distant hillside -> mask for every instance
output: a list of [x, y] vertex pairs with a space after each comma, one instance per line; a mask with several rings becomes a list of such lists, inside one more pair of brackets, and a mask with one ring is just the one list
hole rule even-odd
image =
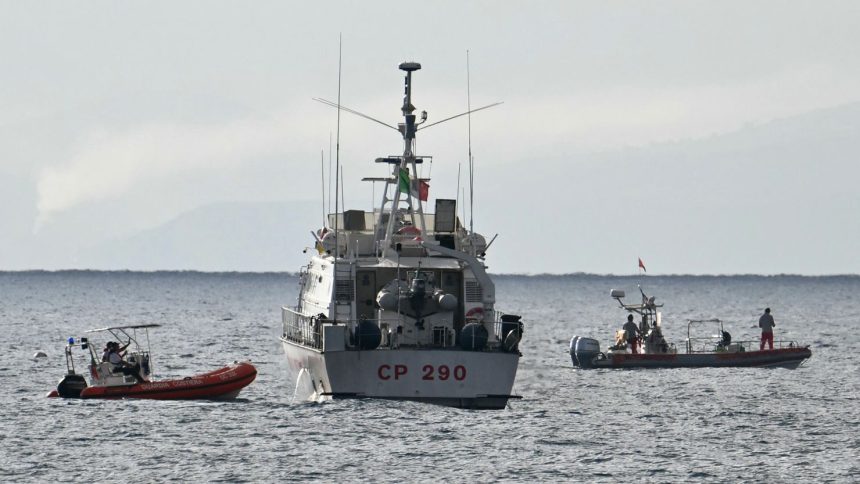
[[158, 227], [144, 231], [127, 238], [106, 242], [82, 251], [78, 254], [76, 266], [97, 269], [159, 270], [254, 271], [296, 271], [304, 258], [302, 249], [313, 244], [309, 230], [322, 225], [320, 205], [308, 202], [286, 202], [282, 203], [220, 203], [208, 205], [185, 213]]

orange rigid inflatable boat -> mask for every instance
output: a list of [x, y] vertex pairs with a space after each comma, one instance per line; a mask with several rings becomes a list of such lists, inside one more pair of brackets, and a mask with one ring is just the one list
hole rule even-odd
[[[151, 380], [152, 366], [150, 350], [141, 348], [136, 339], [138, 329], [145, 331], [158, 324], [128, 326], [104, 328], [87, 332], [107, 332], [120, 341], [127, 338], [128, 342], [123, 348], [134, 348], [125, 353], [122, 365], [100, 360], [95, 348], [87, 338], [80, 338], [77, 342], [71, 337], [65, 349], [68, 372], [48, 397], [54, 397], [92, 399], [96, 398], [109, 399], [128, 398], [151, 399], [233, 399], [256, 378], [257, 369], [249, 362], [237, 362], [213, 371], [180, 379], [164, 380]], [[76, 346], [89, 352], [90, 385], [83, 376], [75, 372], [72, 350]]]

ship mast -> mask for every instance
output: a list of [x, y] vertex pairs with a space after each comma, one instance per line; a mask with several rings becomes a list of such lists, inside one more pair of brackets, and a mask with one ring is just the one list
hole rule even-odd
[[[404, 151], [399, 163], [392, 171], [395, 187], [395, 192], [392, 202], [391, 210], [386, 228], [385, 238], [383, 242], [383, 257], [391, 250], [391, 241], [396, 221], [396, 216], [401, 198], [399, 191], [399, 181], [402, 172], [411, 168], [409, 180], [410, 186], [406, 193], [409, 204], [409, 211], [414, 223], [414, 216], [416, 212], [419, 216], [421, 233], [425, 233], [425, 225], [422, 200], [417, 196], [417, 211], [412, 206], [411, 182], [413, 178], [417, 179], [416, 157], [414, 153], [415, 139], [417, 128], [416, 117], [413, 113], [415, 109], [411, 102], [412, 84], [412, 72], [422, 69], [420, 63], [414, 62], [402, 62], [398, 68], [406, 72], [404, 99], [401, 109], [404, 119], [404, 123], [398, 123], [398, 130], [404, 139]], [[426, 113], [422, 113], [422, 123], [426, 118]]]

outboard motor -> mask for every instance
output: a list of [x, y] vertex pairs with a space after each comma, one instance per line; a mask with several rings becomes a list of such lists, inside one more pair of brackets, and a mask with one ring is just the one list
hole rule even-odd
[[571, 346], [570, 351], [572, 359], [574, 365], [581, 368], [591, 368], [593, 359], [600, 354], [600, 348], [599, 341], [595, 339], [575, 336], [571, 341]]
[[74, 373], [69, 373], [64, 376], [58, 384], [57, 389], [58, 396], [65, 398], [79, 398], [82, 390], [88, 387], [85, 379], [82, 375]]
[[[76, 373], [74, 367], [74, 361], [72, 355], [72, 349], [75, 345], [75, 338], [69, 337], [67, 345], [64, 350], [67, 368], [67, 373], [60, 381], [57, 386], [57, 396], [65, 398], [79, 398], [82, 390], [88, 386], [84, 376]], [[81, 338], [79, 344], [82, 349], [88, 349], [88, 342], [87, 338]]]
[[575, 350], [576, 348], [576, 343], [581, 337], [576, 335], [571, 338], [569, 346], [569, 353], [572, 359], [572, 362], [574, 366], [578, 367], [579, 365]]

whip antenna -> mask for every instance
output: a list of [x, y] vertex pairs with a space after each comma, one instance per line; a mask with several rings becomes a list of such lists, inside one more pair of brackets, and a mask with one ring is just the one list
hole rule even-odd
[[471, 112], [470, 89], [470, 82], [469, 51], [468, 48], [466, 52], [467, 56], [467, 104], [468, 126], [468, 150], [469, 172], [470, 205], [470, 232], [474, 235], [474, 226], [473, 222], [474, 210], [474, 168], [471, 144]]
[[312, 100], [319, 102], [328, 106], [336, 108], [340, 111], [344, 111], [377, 123], [383, 126], [399, 131], [397, 128], [377, 119], [353, 109], [341, 105], [339, 101], [337, 102], [330, 101], [323, 98], [312, 98]]
[[460, 204], [460, 189], [461, 173], [462, 163], [458, 162], [457, 186], [456, 191], [456, 199], [457, 197], [455, 208], [455, 216], [456, 214], [456, 207], [461, 205]]
[[336, 144], [335, 167], [336, 167], [335, 182], [335, 249], [334, 268], [335, 280], [337, 276], [337, 264], [339, 244], [339, 218], [337, 214], [340, 202], [339, 195], [339, 179], [340, 175], [339, 162], [340, 140], [340, 118], [341, 84], [342, 62], [342, 34], [339, 34], [339, 48], [338, 71], [338, 95], [337, 104], [338, 108], [337, 113]]
[[324, 150], [321, 150], [321, 177], [322, 199], [323, 221], [323, 227], [327, 226], [326, 225], [326, 194], [325, 177], [324, 154]]

